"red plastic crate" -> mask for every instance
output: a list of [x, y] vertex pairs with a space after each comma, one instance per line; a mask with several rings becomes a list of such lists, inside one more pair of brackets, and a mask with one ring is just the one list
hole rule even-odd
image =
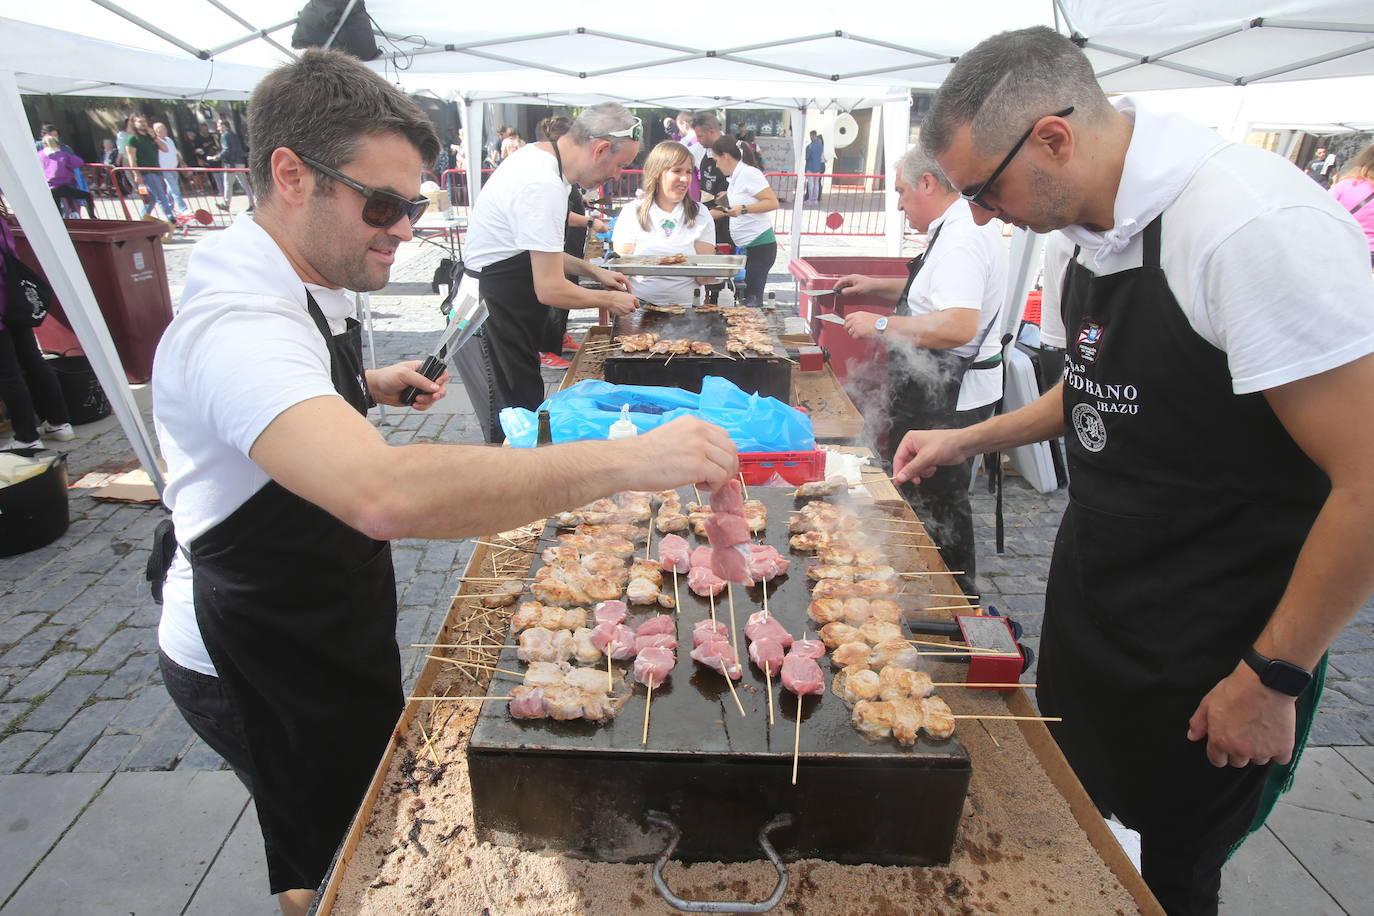
[[822, 449], [812, 451], [794, 452], [770, 452], [742, 453], [738, 455], [740, 472], [746, 485], [762, 486], [777, 474], [789, 483], [797, 485], [823, 479], [825, 470], [826, 457]]

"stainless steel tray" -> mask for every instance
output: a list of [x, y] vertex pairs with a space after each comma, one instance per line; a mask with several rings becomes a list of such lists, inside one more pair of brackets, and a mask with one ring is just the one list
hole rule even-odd
[[745, 255], [689, 255], [686, 264], [658, 265], [659, 255], [631, 255], [615, 259], [604, 265], [608, 269], [629, 276], [706, 277], [727, 277], [735, 275], [744, 268]]

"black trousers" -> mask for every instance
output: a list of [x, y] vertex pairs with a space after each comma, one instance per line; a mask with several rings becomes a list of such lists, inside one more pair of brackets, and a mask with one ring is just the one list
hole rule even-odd
[[757, 306], [762, 304], [768, 275], [776, 259], [777, 253], [777, 242], [770, 242], [742, 249], [746, 255], [745, 272], [745, 287], [744, 304]]
[[[901, 494], [924, 523], [931, 538], [941, 549], [942, 558], [949, 569], [964, 571], [964, 575], [955, 575], [962, 591], [976, 595], [976, 554], [969, 491], [973, 463], [971, 458], [959, 464], [941, 467], [929, 478], [922, 480], [919, 485], [905, 484], [900, 487]], [[965, 428], [992, 417], [996, 404], [989, 404], [982, 407], [954, 413], [950, 428]], [[900, 440], [888, 443], [894, 455]]]
[[69, 422], [70, 418], [56, 375], [40, 354], [33, 329], [10, 327], [0, 332], [0, 397], [7, 407], [12, 424], [14, 437], [17, 441], [30, 442], [40, 439], [37, 428], [38, 416], [55, 426]]
[[159, 649], [159, 666], [165, 687], [174, 704], [195, 733], [213, 750], [224, 758], [246, 789], [252, 791], [250, 756], [241, 721], [232, 703], [223, 690], [219, 678], [182, 667]]

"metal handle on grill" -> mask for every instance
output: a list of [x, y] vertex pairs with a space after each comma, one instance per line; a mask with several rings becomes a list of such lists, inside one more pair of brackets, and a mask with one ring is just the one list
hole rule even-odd
[[669, 905], [680, 911], [699, 913], [765, 913], [777, 906], [786, 890], [790, 877], [768, 838], [776, 830], [792, 825], [793, 819], [790, 814], [779, 814], [761, 828], [758, 835], [758, 841], [766, 857], [778, 873], [778, 881], [772, 892], [765, 900], [755, 903], [724, 901], [700, 901], [683, 899], [671, 891], [663, 877], [663, 870], [674, 852], [681, 837], [681, 830], [667, 815], [660, 812], [650, 811], [645, 813], [648, 821], [669, 831], [670, 839], [664, 851], [656, 861], [652, 871], [653, 881], [658, 892]]

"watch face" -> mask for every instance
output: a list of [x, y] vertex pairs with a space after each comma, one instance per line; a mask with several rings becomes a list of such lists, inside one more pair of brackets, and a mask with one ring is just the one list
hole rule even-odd
[[875, 329], [878, 331], [885, 331], [888, 325], [888, 318], [885, 316], [877, 319], [875, 323]]
[[1291, 696], [1297, 696], [1301, 694], [1311, 679], [1311, 675], [1302, 668], [1280, 660], [1272, 660], [1265, 668], [1264, 674], [1261, 678], [1262, 683], [1275, 690]]

